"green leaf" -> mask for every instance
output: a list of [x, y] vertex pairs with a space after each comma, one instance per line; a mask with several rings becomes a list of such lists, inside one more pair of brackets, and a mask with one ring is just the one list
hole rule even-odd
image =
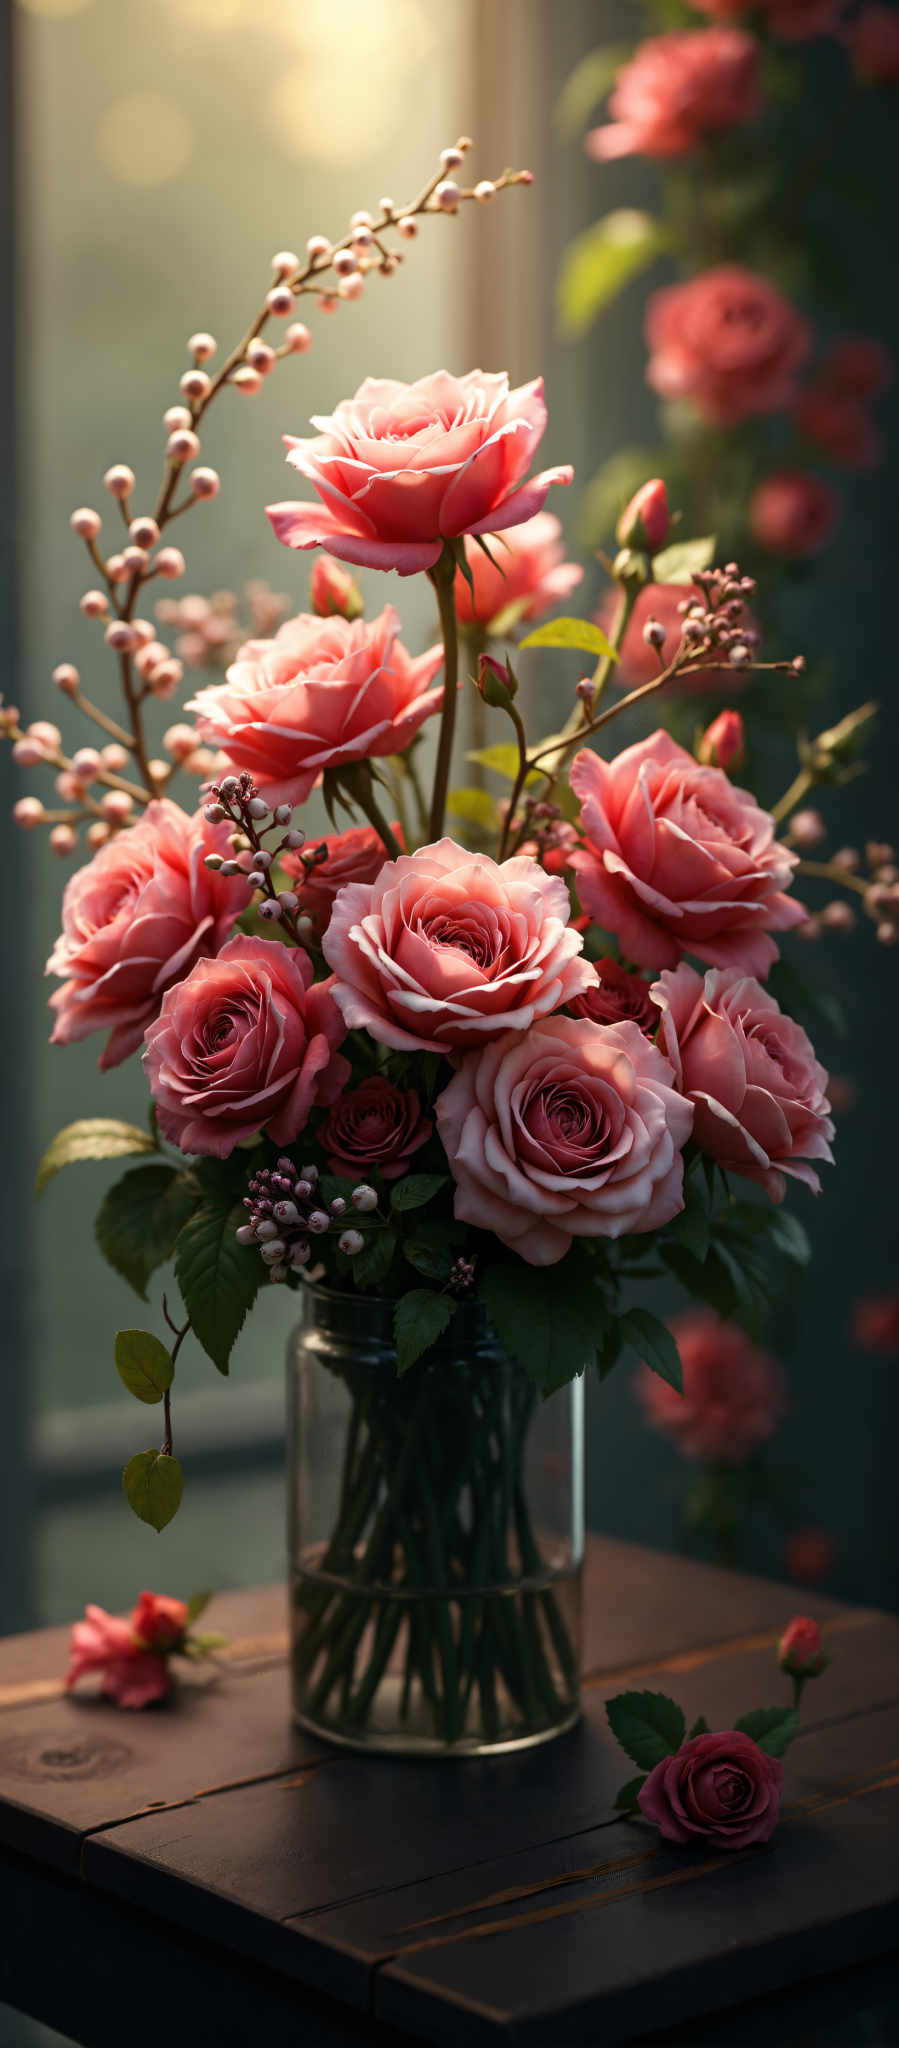
[[113, 1118], [90, 1118], [77, 1120], [61, 1129], [44, 1152], [37, 1172], [36, 1195], [40, 1195], [47, 1184], [64, 1166], [79, 1162], [155, 1152], [158, 1148], [153, 1135], [132, 1124]]
[[677, 1344], [666, 1324], [650, 1311], [640, 1307], [633, 1307], [620, 1318], [624, 1339], [656, 1374], [679, 1393], [683, 1393], [683, 1375]]
[[659, 221], [635, 208], [622, 208], [610, 213], [574, 241], [565, 252], [558, 281], [558, 307], [563, 332], [574, 337], [584, 334], [599, 311], [635, 276], [668, 247], [668, 234]]
[[490, 1320], [503, 1346], [526, 1369], [545, 1396], [568, 1382], [590, 1365], [606, 1336], [608, 1317], [604, 1296], [594, 1284], [589, 1270], [569, 1252], [559, 1272], [558, 1284], [549, 1283], [545, 1271], [524, 1264], [488, 1266], [481, 1277], [480, 1292]]
[[138, 1518], [160, 1532], [171, 1520], [179, 1508], [183, 1490], [183, 1474], [177, 1459], [159, 1450], [151, 1449], [135, 1455], [126, 1465], [123, 1475], [123, 1489], [130, 1506]]
[[215, 1651], [224, 1647], [228, 1644], [228, 1637], [218, 1631], [194, 1634], [185, 1645], [183, 1653], [196, 1660], [203, 1658]]
[[176, 1260], [176, 1277], [195, 1336], [218, 1369], [226, 1374], [231, 1351], [264, 1275], [257, 1252], [236, 1242], [236, 1230], [245, 1220], [245, 1210], [226, 1187], [216, 1197], [208, 1185], [204, 1199], [179, 1236]]
[[173, 1364], [169, 1349], [152, 1333], [137, 1329], [120, 1330], [115, 1337], [114, 1354], [116, 1367], [123, 1384], [137, 1399], [149, 1404], [158, 1403], [171, 1385], [173, 1377]]
[[355, 1285], [361, 1291], [379, 1286], [386, 1277], [394, 1258], [397, 1242], [396, 1233], [388, 1226], [366, 1234], [366, 1241], [362, 1251], [349, 1260], [350, 1267]]
[[651, 1771], [665, 1756], [674, 1754], [684, 1741], [685, 1717], [677, 1703], [662, 1693], [629, 1691], [615, 1696], [606, 1702], [606, 1714], [613, 1733], [626, 1754], [644, 1771]]
[[402, 1177], [393, 1183], [391, 1190], [391, 1209], [396, 1213], [404, 1213], [425, 1206], [449, 1183], [449, 1176], [445, 1174], [410, 1174]]
[[733, 1314], [737, 1301], [737, 1293], [730, 1271], [719, 1258], [716, 1247], [712, 1245], [705, 1260], [701, 1262], [683, 1246], [674, 1243], [664, 1242], [659, 1246], [662, 1259], [690, 1294], [714, 1307], [725, 1319]]
[[669, 1236], [688, 1250], [700, 1262], [705, 1260], [709, 1248], [710, 1226], [708, 1214], [701, 1199], [692, 1200], [688, 1198], [684, 1209], [676, 1216], [668, 1227]]
[[773, 1212], [768, 1225], [771, 1239], [781, 1253], [790, 1260], [802, 1266], [809, 1265], [813, 1251], [806, 1230], [799, 1220], [787, 1211], [779, 1210]]
[[212, 1596], [212, 1589], [205, 1589], [191, 1595], [187, 1603], [187, 1627], [204, 1612]]
[[749, 1735], [765, 1753], [774, 1757], [781, 1757], [799, 1732], [799, 1715], [793, 1706], [780, 1706], [769, 1709], [758, 1709], [744, 1715], [734, 1723], [735, 1728]]
[[701, 538], [674, 543], [655, 556], [653, 562], [654, 579], [660, 583], [688, 585], [696, 573], [705, 569], [713, 562], [717, 543], [714, 535]]
[[397, 1301], [394, 1316], [394, 1330], [397, 1353], [398, 1374], [404, 1374], [449, 1326], [455, 1306], [448, 1296], [425, 1289], [416, 1289], [405, 1294]]
[[520, 642], [521, 649], [540, 647], [571, 649], [609, 658], [617, 662], [619, 657], [607, 636], [595, 622], [572, 617], [564, 617], [544, 623]]
[[496, 829], [497, 821], [496, 800], [485, 790], [471, 786], [450, 791], [447, 802], [448, 811], [490, 834]]
[[633, 44], [605, 45], [588, 52], [568, 78], [558, 99], [555, 111], [556, 124], [563, 139], [570, 139], [579, 132], [597, 104], [604, 98], [614, 83], [619, 70], [632, 54]]
[[701, 1714], [693, 1724], [689, 1731], [686, 1739], [691, 1740], [701, 1735], [709, 1732], [708, 1724], [706, 1718]]
[[[510, 743], [498, 743], [487, 747], [467, 753], [465, 757], [468, 761], [482, 765], [509, 781], [514, 782], [518, 775], [520, 763], [518, 746]], [[535, 773], [530, 773], [526, 779], [528, 784], [540, 779]]]
[[456, 1256], [446, 1243], [425, 1238], [414, 1237], [406, 1240], [403, 1245], [403, 1256], [424, 1278], [444, 1283], [449, 1279]]
[[622, 1786], [615, 1798], [614, 1805], [616, 1809], [639, 1814], [641, 1810], [639, 1806], [638, 1793], [646, 1782], [647, 1774], [641, 1773]]
[[105, 1196], [94, 1226], [99, 1247], [110, 1265], [126, 1279], [142, 1299], [146, 1299], [146, 1284], [153, 1271], [171, 1256], [180, 1231], [195, 1209], [198, 1197], [175, 1167], [160, 1162], [130, 1170]]

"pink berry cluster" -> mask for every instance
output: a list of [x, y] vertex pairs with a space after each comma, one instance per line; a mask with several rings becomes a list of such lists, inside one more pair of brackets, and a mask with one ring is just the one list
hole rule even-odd
[[274, 634], [290, 609], [290, 598], [273, 591], [263, 579], [252, 579], [243, 589], [243, 616], [238, 592], [227, 589], [214, 592], [209, 598], [196, 594], [158, 600], [154, 613], [159, 623], [176, 631], [175, 653], [186, 668], [226, 669], [243, 643], [250, 638], [268, 638]]
[[[716, 568], [695, 572], [692, 581], [702, 595], [683, 598], [676, 607], [683, 622], [679, 666], [688, 660], [706, 659], [713, 653], [723, 654], [729, 665], [738, 668], [752, 665], [754, 652], [760, 637], [758, 630], [746, 617], [746, 600], [755, 592], [756, 584], [752, 577], [742, 575], [736, 562], [729, 562], [721, 569]], [[666, 638], [665, 627], [651, 617], [643, 626], [643, 639], [660, 652]], [[803, 664], [800, 656], [791, 666], [799, 673]]]
[[[247, 770], [238, 775], [230, 774], [204, 787], [204, 815], [209, 824], [232, 824], [233, 859], [214, 853], [205, 856], [205, 866], [228, 877], [244, 876], [249, 890], [262, 894], [257, 913], [266, 922], [281, 923], [298, 945], [311, 935], [311, 922], [305, 918], [298, 918], [299, 898], [294, 890], [277, 890], [271, 869], [282, 852], [299, 853], [305, 845], [305, 833], [299, 828], [289, 828], [294, 807], [283, 802], [272, 809], [260, 793]], [[262, 842], [275, 831], [282, 833], [276, 845], [267, 848]]]
[[[279, 1158], [274, 1169], [259, 1169], [248, 1182], [249, 1193], [242, 1199], [249, 1218], [235, 1233], [240, 1244], [257, 1247], [267, 1268], [270, 1281], [285, 1282], [291, 1271], [300, 1271], [310, 1263], [313, 1239], [337, 1234], [338, 1249], [351, 1258], [357, 1256], [365, 1242], [363, 1232], [346, 1224], [349, 1203], [339, 1195], [326, 1203], [318, 1192], [319, 1174], [314, 1163], [297, 1168], [287, 1156]], [[349, 1201], [358, 1214], [373, 1213], [378, 1206], [376, 1191], [363, 1182], [353, 1189]]]

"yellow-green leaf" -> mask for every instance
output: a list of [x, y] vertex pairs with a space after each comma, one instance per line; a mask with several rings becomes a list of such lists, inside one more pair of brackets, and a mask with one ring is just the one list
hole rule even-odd
[[563, 617], [542, 624], [520, 642], [522, 650], [539, 647], [577, 650], [617, 661], [619, 656], [601, 627], [593, 621], [570, 617]]
[[470, 787], [451, 791], [448, 798], [448, 811], [487, 832], [495, 831], [497, 823], [496, 802], [486, 790]]
[[59, 1131], [43, 1154], [36, 1179], [36, 1194], [40, 1195], [47, 1184], [64, 1166], [73, 1163], [132, 1155], [154, 1153], [158, 1148], [154, 1136], [138, 1127], [117, 1119], [107, 1118], [78, 1119]]
[[659, 221], [639, 209], [623, 208], [613, 211], [575, 240], [565, 252], [558, 281], [558, 308], [563, 333], [576, 337], [584, 333], [603, 306], [668, 246], [668, 234]]

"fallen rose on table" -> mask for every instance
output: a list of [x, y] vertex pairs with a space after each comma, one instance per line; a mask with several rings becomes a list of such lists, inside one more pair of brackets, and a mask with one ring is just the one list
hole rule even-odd
[[649, 1820], [668, 1841], [686, 1844], [698, 1839], [721, 1849], [740, 1849], [769, 1838], [777, 1825], [784, 1774], [782, 1756], [799, 1731], [799, 1706], [804, 1682], [823, 1673], [828, 1660], [817, 1623], [805, 1617], [793, 1618], [778, 1644], [778, 1666], [794, 1680], [792, 1705], [757, 1709], [743, 1715], [730, 1730], [711, 1731], [701, 1715], [687, 1733], [684, 1711], [664, 1693], [628, 1691], [606, 1702], [609, 1725], [627, 1755], [641, 1767], [641, 1774], [627, 1782], [617, 1794], [616, 1807]]
[[169, 1659], [178, 1655], [195, 1661], [224, 1646], [228, 1638], [218, 1633], [195, 1633], [191, 1625], [204, 1610], [211, 1596], [209, 1592], [196, 1593], [186, 1602], [144, 1590], [128, 1619], [113, 1616], [97, 1605], [87, 1605], [84, 1619], [73, 1626], [65, 1688], [69, 1691], [84, 1675], [100, 1674], [102, 1694], [122, 1708], [137, 1709], [166, 1698], [173, 1688], [174, 1678]]

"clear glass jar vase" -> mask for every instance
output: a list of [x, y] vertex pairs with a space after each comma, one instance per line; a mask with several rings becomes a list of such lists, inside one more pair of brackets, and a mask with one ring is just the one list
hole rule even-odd
[[308, 1289], [304, 1319], [289, 1345], [288, 1471], [293, 1705], [300, 1724], [336, 1742], [365, 1750], [455, 1755], [517, 1749], [548, 1740], [573, 1725], [579, 1714], [581, 1576], [583, 1555], [584, 1381], [580, 1377], [545, 1400], [498, 1344], [479, 1305], [461, 1304], [440, 1340], [401, 1378], [397, 1372], [390, 1301]]

